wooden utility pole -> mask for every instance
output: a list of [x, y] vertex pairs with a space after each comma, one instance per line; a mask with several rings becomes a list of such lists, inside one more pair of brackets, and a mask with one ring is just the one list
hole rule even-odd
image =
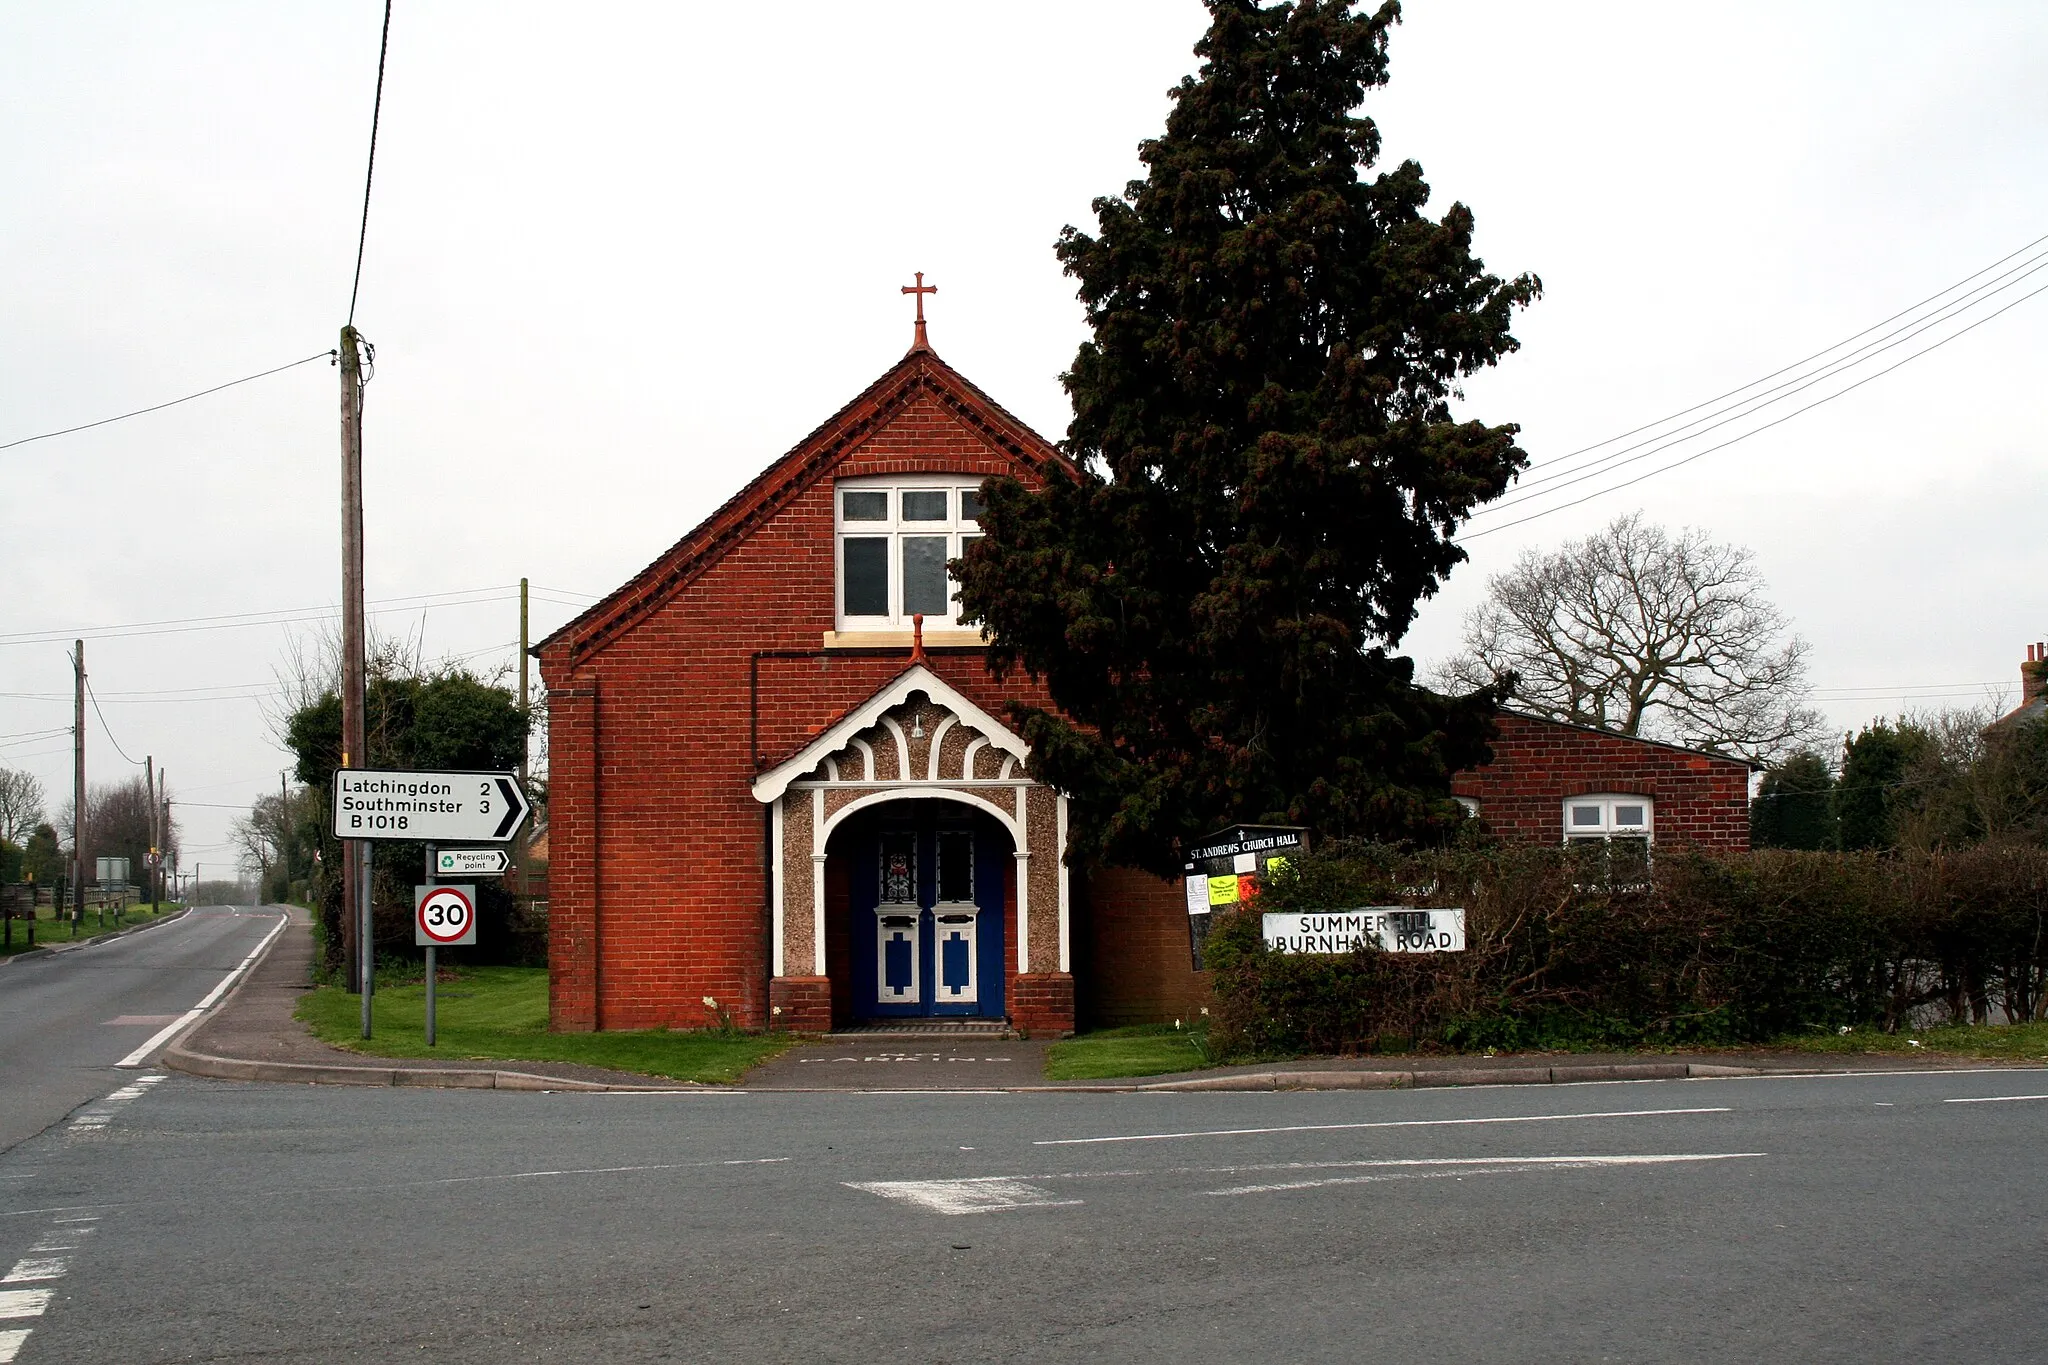
[[[529, 694], [528, 688], [529, 636], [529, 580], [523, 576], [520, 580], [519, 662], [518, 705], [523, 718], [528, 716]], [[523, 787], [528, 773], [528, 756], [530, 752], [530, 731], [517, 770]]]
[[280, 806], [279, 810], [280, 858], [283, 870], [285, 900], [289, 900], [292, 881], [292, 863], [290, 852], [293, 837], [289, 806], [288, 787], [288, 770], [280, 770]]
[[[158, 805], [158, 835], [159, 849], [157, 866], [154, 870], [156, 891], [156, 898], [175, 891], [169, 872], [168, 846], [170, 823], [170, 804], [167, 785], [167, 770], [159, 770], [156, 779], [160, 799]], [[153, 911], [160, 901], [153, 897]]]
[[[342, 651], [340, 689], [342, 713], [342, 769], [365, 765], [365, 643], [362, 477], [362, 399], [360, 335], [350, 324], [340, 332], [342, 495]], [[350, 991], [362, 992], [364, 987], [362, 965], [370, 950], [364, 941], [368, 889], [362, 867], [363, 842], [353, 841], [342, 846], [342, 911], [339, 916]], [[369, 1006], [366, 996], [363, 1007], [366, 1021]]]
[[75, 705], [74, 710], [74, 801], [73, 856], [71, 874], [74, 925], [82, 922], [85, 897], [82, 875], [86, 855], [87, 816], [85, 738], [85, 690], [84, 641], [79, 639], [74, 642]]
[[157, 824], [157, 791], [153, 755], [146, 754], [145, 763], [146, 794], [148, 798], [149, 848], [143, 871], [147, 882], [152, 915], [158, 912], [155, 862], [159, 847], [159, 838]]

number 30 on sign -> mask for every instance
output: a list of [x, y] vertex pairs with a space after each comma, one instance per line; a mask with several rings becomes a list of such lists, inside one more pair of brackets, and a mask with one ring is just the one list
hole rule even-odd
[[415, 916], [416, 944], [422, 946], [473, 945], [476, 941], [475, 886], [443, 884], [415, 886]]

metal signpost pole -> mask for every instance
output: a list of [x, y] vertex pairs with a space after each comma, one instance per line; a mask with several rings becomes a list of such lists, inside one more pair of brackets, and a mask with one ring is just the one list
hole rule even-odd
[[[430, 942], [425, 947], [425, 1044], [430, 1047], [436, 1046], [436, 1000], [437, 946]], [[437, 883], [437, 846], [428, 843], [425, 847], [425, 884], [431, 886]]]
[[363, 840], [360, 844], [360, 921], [358, 925], [361, 1035], [366, 1040], [372, 1037], [372, 1010], [374, 953], [372, 905], [373, 841]]

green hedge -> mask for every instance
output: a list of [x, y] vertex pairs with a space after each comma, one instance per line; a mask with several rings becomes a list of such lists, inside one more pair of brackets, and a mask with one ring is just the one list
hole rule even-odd
[[[1562, 848], [1510, 847], [1413, 853], [1352, 844], [1293, 861], [1252, 908], [1218, 917], [1205, 949], [1217, 996], [1213, 1042], [1224, 1055], [1536, 1047], [1720, 1044], [1760, 1041], [1804, 1028], [1898, 1027], [1938, 1016], [1958, 1021], [2043, 1019], [2048, 970], [2048, 850], [2011, 844], [1920, 856], [1761, 851], [1733, 856], [1661, 849], [1646, 881], [1618, 888], [1587, 885], [1585, 868]], [[1467, 910], [1468, 950], [1458, 954], [1400, 955], [1368, 950], [1341, 956], [1288, 956], [1265, 950], [1258, 915], [1267, 910], [1328, 910], [1396, 904]]]

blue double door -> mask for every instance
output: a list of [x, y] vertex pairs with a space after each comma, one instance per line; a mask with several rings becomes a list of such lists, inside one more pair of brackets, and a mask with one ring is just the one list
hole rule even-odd
[[867, 1018], [1004, 1017], [1004, 915], [1005, 865], [1011, 862], [1008, 839], [996, 822], [949, 801], [914, 801], [886, 806], [855, 835], [848, 900], [853, 1012]]

